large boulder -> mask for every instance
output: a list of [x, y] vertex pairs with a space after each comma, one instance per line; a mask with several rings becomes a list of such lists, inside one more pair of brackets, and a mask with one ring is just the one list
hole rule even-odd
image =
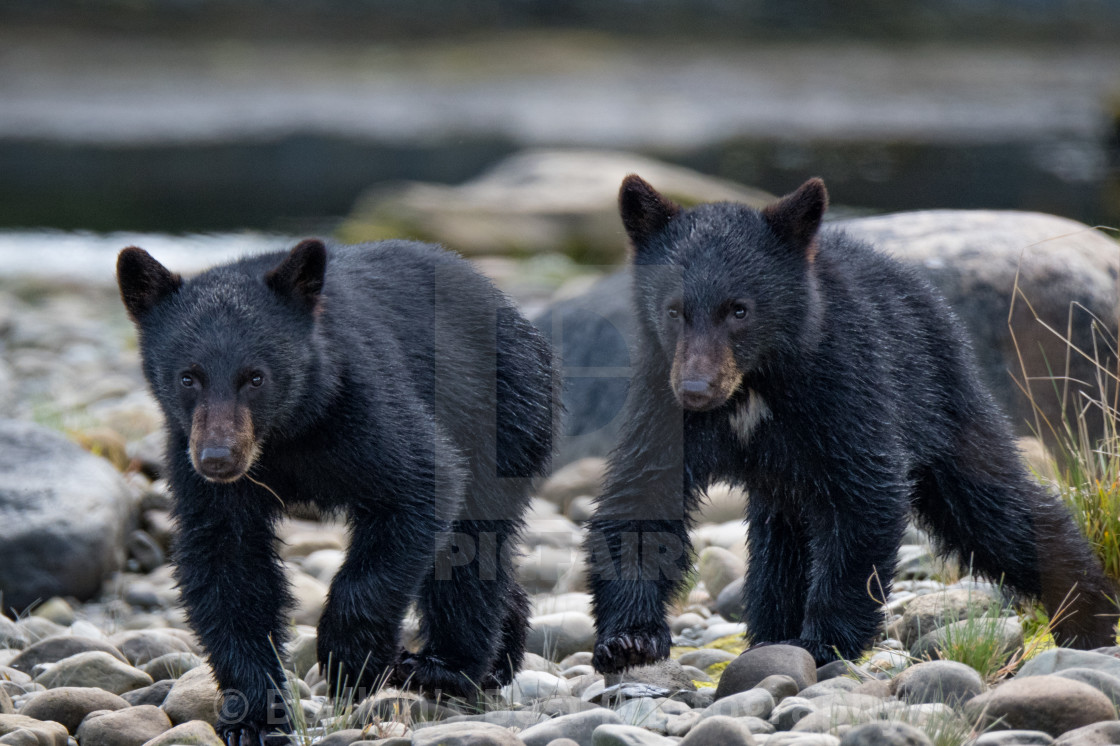
[[598, 263], [619, 261], [626, 253], [615, 203], [620, 182], [629, 173], [640, 173], [666, 195], [684, 204], [730, 200], [761, 206], [772, 198], [766, 193], [630, 153], [588, 150], [530, 150], [511, 156], [477, 178], [459, 186], [413, 183], [375, 191], [363, 196], [339, 232], [346, 241], [361, 241], [406, 236], [442, 243], [466, 254], [563, 252]]
[[[968, 329], [984, 380], [1021, 433], [1027, 434], [1036, 420], [1030, 402], [1015, 381], [1025, 381], [1047, 420], [1055, 425], [1061, 422], [1063, 398], [1057, 394], [1051, 376], [1068, 374], [1072, 385], [1058, 385], [1070, 410], [1083, 406], [1079, 391], [1099, 399], [1098, 373], [1092, 362], [1072, 351], [1063, 339], [1068, 332], [1073, 346], [1091, 356], [1098, 349], [1105, 356], [1109, 339], [1115, 339], [1118, 304], [1117, 278], [1120, 273], [1120, 246], [1103, 233], [1079, 222], [1045, 214], [1007, 211], [936, 210], [860, 218], [835, 224], [917, 269], [938, 288]], [[1090, 434], [1101, 435], [1100, 416], [1091, 419]], [[1100, 359], [1105, 371], [1115, 370], [1115, 363], [1107, 357]], [[1094, 343], [1094, 318], [1101, 324]], [[1045, 439], [1054, 435], [1043, 428]]]
[[54, 431], [25, 421], [0, 420], [0, 514], [3, 518], [4, 539], [0, 544], [0, 588], [5, 608], [21, 611], [36, 601], [62, 596], [86, 600], [96, 595], [105, 576], [121, 568], [125, 558], [124, 542], [135, 504], [130, 488], [107, 461], [92, 455]]
[[[1018, 386], [1025, 372], [1044, 420], [1058, 426], [1062, 417], [1062, 402], [1048, 376], [1067, 373], [1067, 347], [1062, 338], [1068, 327], [1073, 345], [1092, 354], [1094, 348], [1104, 351], [1108, 346], [1093, 343], [1094, 318], [1102, 340], [1114, 335], [1120, 301], [1115, 280], [1120, 274], [1120, 245], [1085, 224], [1049, 215], [1006, 211], [937, 210], [859, 218], [830, 223], [825, 229], [841, 228], [876, 245], [921, 273], [943, 294], [969, 333], [984, 379], [1020, 434], [1031, 434], [1037, 420], [1033, 408]], [[630, 393], [630, 368], [637, 360], [636, 328], [631, 310], [631, 284], [627, 270], [607, 275], [585, 293], [556, 301], [533, 320], [552, 341], [561, 358], [566, 418], [554, 463], [557, 467], [579, 458], [605, 455], [615, 443], [625, 402]], [[1068, 357], [1069, 379], [1089, 383], [1080, 389], [1093, 396], [1098, 378], [1094, 364], [1075, 352]], [[1056, 386], [1070, 405], [1076, 401], [1077, 384]], [[1090, 433], [1100, 433], [1099, 418], [1090, 418]], [[1053, 442], [1052, 434], [1043, 424], [1041, 436]]]

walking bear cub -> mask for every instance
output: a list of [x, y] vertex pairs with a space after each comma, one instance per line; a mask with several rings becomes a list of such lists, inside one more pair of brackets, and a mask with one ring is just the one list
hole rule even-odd
[[621, 184], [621, 218], [633, 245], [634, 299], [641, 351], [632, 385], [636, 387], [586, 542], [598, 635], [592, 664], [607, 673], [665, 658], [671, 643], [664, 613], [691, 567], [690, 517], [710, 481], [725, 480], [747, 488], [749, 562], [743, 597], [747, 630], [753, 644], [782, 642], [806, 648], [818, 663], [859, 656], [882, 625], [881, 603], [890, 588], [903, 527], [911, 511], [947, 551], [1024, 597], [1039, 598], [1054, 619], [1058, 643], [1087, 648], [1114, 644], [1114, 591], [1061, 501], [1032, 481], [1019, 458], [1006, 422], [979, 380], [971, 352], [953, 315], [929, 286], [899, 264], [842, 233], [819, 228], [828, 196], [817, 178], [761, 211], [726, 202], [681, 209], [633, 174]]
[[[510, 556], [527, 506], [530, 481], [545, 471], [551, 450], [553, 385], [550, 348], [507, 299], [463, 260], [434, 246], [402, 241], [353, 246], [329, 246], [307, 239], [290, 251], [242, 259], [183, 281], [138, 247], [119, 254], [117, 272], [122, 299], [139, 332], [144, 373], [167, 419], [169, 473], [178, 532], [174, 557], [183, 600], [225, 697], [220, 725], [226, 743], [255, 742], [273, 727], [287, 731], [279, 691], [285, 679], [277, 656], [288, 630], [288, 585], [275, 546], [274, 527], [287, 506], [299, 502], [346, 513], [350, 532], [350, 549], [332, 585], [318, 629], [318, 659], [332, 690], [371, 687], [388, 668], [397, 682], [457, 695], [508, 682], [523, 660], [528, 600], [515, 578]], [[420, 612], [423, 648], [413, 655], [399, 647], [401, 620], [414, 599]]]

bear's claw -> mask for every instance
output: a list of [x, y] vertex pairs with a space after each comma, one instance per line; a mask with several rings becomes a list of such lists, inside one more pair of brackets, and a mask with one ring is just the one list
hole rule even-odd
[[592, 663], [595, 670], [601, 673], [616, 673], [630, 667], [648, 664], [667, 658], [669, 654], [671, 640], [668, 627], [652, 631], [631, 631], [618, 634], [600, 637], [594, 648]]

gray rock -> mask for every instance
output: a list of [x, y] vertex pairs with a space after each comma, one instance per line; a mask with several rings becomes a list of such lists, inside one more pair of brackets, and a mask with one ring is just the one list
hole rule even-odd
[[768, 722], [781, 731], [789, 731], [801, 720], [817, 711], [817, 707], [809, 699], [797, 696], [787, 698], [776, 704], [768, 717]]
[[61, 626], [68, 627], [76, 622], [76, 616], [73, 607], [64, 599], [56, 596], [35, 607], [32, 612], [33, 615], [39, 617], [47, 619]]
[[801, 647], [775, 644], [749, 649], [728, 665], [721, 676], [715, 696], [717, 700], [732, 694], [751, 689], [767, 677], [775, 674], [788, 675], [796, 682], [799, 690], [816, 683], [816, 665], [811, 655]]
[[593, 746], [675, 746], [676, 741], [654, 733], [639, 726], [620, 724], [604, 724], [599, 726], [594, 730], [592, 740]]
[[313, 552], [306, 557], [302, 564], [304, 571], [321, 582], [329, 585], [345, 560], [346, 552], [336, 549], [322, 549]]
[[1000, 655], [1009, 655], [1023, 646], [1024, 641], [1021, 621], [1016, 617], [1004, 617], [996, 619], [975, 619], [963, 620], [947, 624], [924, 635], [915, 642], [910, 651], [911, 658], [935, 658], [942, 651], [955, 645], [968, 644], [978, 637], [995, 639], [998, 643]]
[[30, 643], [38, 642], [50, 637], [69, 634], [67, 628], [42, 617], [30, 616], [17, 622], [17, 626], [28, 639]]
[[1086, 683], [1102, 692], [1112, 701], [1114, 705], [1120, 707], [1120, 678], [1099, 670], [1083, 668], [1071, 668], [1058, 671], [1054, 675]]
[[[1048, 746], [1054, 743], [1054, 739], [1049, 734], [1039, 731], [1015, 730], [1007, 730], [1005, 731], [992, 731], [982, 734], [973, 742], [973, 746]], [[1106, 746], [1114, 741], [1102, 741], [1098, 742], [1078, 740], [1071, 742], [1071, 746], [1096, 746], [1096, 742], [1102, 746]], [[1087, 729], [1077, 729], [1074, 733]], [[1087, 726], [1091, 728], [1096, 726]]]
[[23, 707], [21, 714], [38, 720], [58, 722], [65, 726], [70, 733], [75, 733], [84, 718], [92, 712], [102, 710], [114, 711], [130, 707], [129, 703], [119, 695], [96, 688], [88, 687], [60, 687], [42, 692], [31, 698]]
[[571, 500], [563, 514], [570, 520], [577, 524], [582, 524], [588, 521], [594, 515], [595, 509], [595, 502], [594, 498], [586, 495], [581, 495]]
[[523, 670], [516, 675], [511, 683], [502, 689], [502, 694], [511, 701], [521, 703], [558, 696], [571, 696], [571, 691], [567, 681], [560, 677], [543, 671]]
[[0, 737], [0, 744], [4, 744], [4, 746], [39, 746], [40, 740], [36, 732], [25, 728], [20, 728]]
[[160, 708], [150, 705], [143, 705], [113, 712], [93, 713], [86, 717], [75, 735], [81, 744], [98, 744], [98, 746], [140, 746], [171, 729], [172, 725], [166, 714]]
[[870, 723], [854, 727], [843, 736], [840, 742], [841, 746], [933, 746], [931, 739], [922, 731], [908, 724], [899, 722], [884, 722], [882, 723]]
[[824, 733], [776, 733], [766, 739], [765, 746], [839, 746], [841, 738]]
[[717, 482], [709, 485], [705, 493], [705, 498], [701, 503], [695, 515], [697, 524], [713, 523], [720, 524], [735, 521], [743, 522], [747, 501], [747, 492], [741, 488], [725, 482]]
[[137, 570], [144, 573], [151, 572], [165, 563], [166, 559], [164, 552], [158, 541], [145, 531], [137, 529], [130, 532], [126, 539], [125, 546], [129, 559], [129, 568]]
[[45, 663], [54, 663], [79, 653], [96, 651], [106, 653], [124, 663], [128, 662], [124, 655], [113, 646], [106, 642], [92, 638], [65, 635], [48, 638], [35, 643], [25, 649], [9, 663], [10, 667], [28, 674], [38, 665]]
[[[521, 670], [528, 670], [541, 671], [568, 677], [563, 671], [559, 665], [539, 655], [532, 653], [525, 653], [522, 662]], [[588, 664], [587, 671], [581, 671], [574, 675], [579, 675], [583, 673], [593, 673], [593, 669]]]
[[607, 723], [621, 724], [621, 720], [615, 712], [604, 708], [597, 709], [558, 717], [522, 731], [519, 735], [521, 740], [528, 746], [546, 746], [556, 739], [568, 737], [582, 746], [592, 746], [593, 733], [598, 726]]
[[899, 549], [895, 573], [895, 580], [929, 579], [936, 574], [937, 566], [936, 556], [929, 546], [911, 545], [903, 544]]
[[574, 653], [592, 650], [595, 640], [595, 631], [594, 622], [588, 614], [580, 612], [562, 612], [532, 617], [526, 643], [526, 650], [554, 661], [560, 660]]
[[899, 632], [901, 641], [908, 650], [922, 637], [945, 625], [968, 617], [970, 611], [975, 616], [983, 614], [996, 600], [980, 592], [962, 589], [953, 589], [921, 596], [910, 601], [904, 612]]
[[440, 721], [463, 713], [456, 711], [411, 692], [385, 687], [376, 693], [359, 703], [351, 719], [352, 724], [357, 725], [399, 720], [405, 712], [412, 722], [433, 721]]
[[861, 682], [845, 677], [835, 677], [817, 683], [805, 688], [798, 693], [798, 696], [807, 699], [840, 693], [841, 692], [852, 692], [861, 686]]
[[148, 686], [154, 683], [149, 675], [101, 651], [93, 651], [76, 654], [57, 662], [46, 671], [35, 678], [36, 683], [41, 684], [49, 689], [62, 686], [93, 687], [117, 694]]
[[21, 650], [29, 644], [30, 640], [24, 631], [20, 629], [16, 623], [0, 613], [0, 649], [14, 649]]
[[670, 690], [665, 688], [648, 684], [628, 682], [606, 686], [605, 681], [602, 687], [588, 687], [582, 696], [589, 701], [608, 705], [631, 699], [650, 698], [665, 698], [672, 694]]
[[742, 641], [747, 630], [745, 624], [738, 622], [711, 622], [702, 632], [700, 638], [700, 644], [703, 646], [709, 645], [717, 641], [727, 638], [737, 642]]
[[623, 683], [639, 683], [666, 690], [672, 694], [681, 690], [690, 691], [695, 691], [696, 687], [693, 682], [692, 678], [677, 660], [667, 659], [650, 665], [631, 667], [620, 673], [608, 674], [604, 677], [605, 683], [608, 687]]
[[690, 732], [693, 727], [701, 720], [701, 712], [696, 710], [689, 710], [688, 712], [672, 715], [666, 718], [664, 731], [667, 735], [677, 737], [683, 736]]
[[[42, 721], [22, 715], [14, 714], [0, 714], [0, 738], [6, 737], [15, 732], [23, 730], [33, 734], [39, 746], [67, 746], [69, 735], [65, 727], [57, 722], [49, 721]], [[25, 741], [26, 736], [18, 736], [19, 742]]]
[[545, 481], [536, 492], [537, 496], [550, 502], [560, 510], [565, 511], [574, 499], [580, 497], [597, 497], [601, 491], [603, 479], [606, 472], [606, 460], [600, 457], [591, 457], [578, 460], [556, 469]]
[[1076, 650], [1065, 648], [1055, 648], [1043, 652], [1023, 664], [1016, 678], [1055, 673], [1066, 669], [1079, 668], [1098, 670], [1120, 678], [1120, 658], [1098, 652]]
[[699, 576], [711, 596], [718, 599], [720, 592], [735, 580], [743, 577], [746, 570], [746, 562], [740, 557], [728, 550], [721, 547], [711, 546], [701, 550], [698, 559]]
[[[509, 729], [513, 729], [517, 732], [546, 721], [550, 718], [543, 713], [529, 709], [525, 710], [497, 710], [478, 715], [462, 715], [447, 718], [441, 722], [449, 724], [459, 722], [478, 722], [496, 725]], [[426, 724], [416, 723], [413, 728], [423, 728]]]
[[298, 675], [302, 677], [306, 675], [312, 666], [317, 663], [317, 634], [301, 632], [288, 644], [286, 651], [286, 660], [289, 667]]
[[517, 558], [517, 578], [529, 593], [559, 593], [561, 580], [565, 580], [564, 588], [578, 588], [582, 583], [572, 581], [570, 574], [579, 564], [582, 556], [576, 546], [556, 547], [545, 544], [532, 545], [530, 551]]
[[719, 715], [731, 717], [756, 717], [764, 719], [768, 718], [774, 707], [774, 700], [768, 691], [761, 689], [751, 689], [722, 697], [703, 710], [702, 717], [706, 718]]
[[965, 664], [953, 661], [940, 660], [919, 663], [905, 670], [890, 681], [890, 690], [892, 694], [907, 702], [914, 704], [938, 702], [956, 706], [982, 693], [985, 687], [979, 673]]
[[716, 610], [723, 618], [734, 621], [739, 620], [743, 612], [743, 590], [744, 578], [739, 578], [731, 582], [723, 588], [716, 598]]
[[199, 666], [189, 671], [177, 680], [171, 688], [161, 706], [168, 715], [173, 724], [178, 725], [194, 720], [200, 720], [215, 726], [221, 707], [221, 698], [216, 684], [208, 666]]
[[223, 746], [223, 742], [218, 736], [213, 727], [208, 723], [200, 721], [191, 721], [174, 727], [147, 742], [144, 746]]
[[825, 711], [818, 711], [810, 714], [798, 721], [790, 732], [801, 734], [826, 734], [844, 729], [844, 726], [853, 726], [881, 720], [881, 712], [877, 710], [864, 710], [857, 708], [835, 707]]
[[570, 697], [556, 697], [533, 704], [533, 710], [549, 717], [556, 717], [599, 709], [599, 706], [576, 696]]
[[348, 746], [353, 743], [364, 740], [364, 734], [363, 729], [345, 729], [339, 730], [324, 736], [322, 740], [318, 742], [317, 746]]
[[171, 633], [152, 630], [134, 630], [120, 633], [112, 636], [108, 641], [115, 645], [131, 664], [138, 667], [167, 654], [183, 652], [191, 652], [190, 646], [179, 637]]
[[777, 704], [786, 698], [797, 695], [799, 691], [798, 683], [791, 677], [781, 674], [774, 674], [766, 677], [754, 687], [769, 691]]
[[291, 592], [294, 602], [290, 617], [298, 624], [316, 626], [324, 610], [328, 589], [327, 585], [302, 571], [293, 570], [288, 573]]
[[158, 681], [151, 685], [125, 693], [120, 696], [132, 706], [148, 704], [161, 706], [175, 683], [174, 680], [167, 679]]
[[679, 635], [687, 629], [694, 627], [702, 626], [706, 618], [695, 612], [686, 612], [671, 619], [670, 624], [670, 629], [673, 635]]
[[1120, 742], [1120, 721], [1113, 720], [1096, 723], [1066, 732], [1054, 742], [1056, 746], [1109, 746]]
[[[1064, 332], [1072, 321], [1074, 347], [1088, 351], [1093, 350], [1092, 318], [1112, 320], [1107, 324], [1115, 324], [1117, 303], [1117, 245], [1102, 233], [1077, 222], [1039, 213], [972, 210], [938, 210], [844, 220], [839, 225], [917, 269], [939, 289], [969, 331], [983, 376], [998, 402], [1023, 434], [1029, 434], [1026, 423], [1036, 421], [1031, 405], [1007, 372], [1012, 371], [1016, 380], [1024, 378], [1038, 382], [1031, 389], [1047, 420], [1059, 428], [1063, 415], [1061, 402], [1047, 381], [1057, 361], [1066, 361], [1068, 346], [1044, 325]], [[1096, 381], [1090, 362], [1071, 355], [1069, 403], [1080, 400], [1075, 381]], [[1101, 432], [1099, 423], [1090, 421], [1089, 432]], [[1090, 396], [1097, 395], [1091, 382], [1086, 386]]]
[[134, 508], [133, 494], [120, 475], [106, 460], [93, 456], [58, 433], [28, 422], [0, 419], [0, 514], [7, 516], [4, 541], [0, 545], [0, 588], [6, 608], [23, 609], [38, 600], [60, 595], [85, 600], [97, 595], [104, 577], [121, 568], [125, 558], [124, 539]]
[[466, 254], [494, 252], [496, 246], [522, 252], [562, 252], [573, 246], [587, 247], [594, 254], [583, 258], [603, 262], [622, 258], [626, 245], [619, 237], [616, 197], [621, 180], [629, 173], [640, 173], [666, 194], [691, 204], [697, 201], [737, 199], [761, 206], [767, 197], [764, 193], [630, 153], [598, 150], [530, 150], [515, 154], [466, 184], [451, 187], [433, 184], [408, 184], [389, 193], [380, 190], [362, 198], [342, 229], [350, 239], [360, 240], [367, 235], [384, 235], [387, 223], [394, 235], [419, 235], [452, 246]]
[[990, 724], [1000, 718], [999, 727], [1010, 729], [1039, 730], [1056, 737], [1075, 729], [1101, 721], [1115, 719], [1116, 713], [1110, 700], [1102, 693], [1088, 684], [1052, 675], [1038, 675], [1024, 678], [1016, 677], [972, 699], [963, 706], [966, 717]]
[[140, 669], [149, 675], [155, 681], [167, 679], [178, 679], [186, 672], [203, 664], [203, 659], [191, 652], [177, 652], [163, 655], [141, 666]]
[[754, 735], [771, 735], [776, 731], [775, 727], [766, 720], [759, 718], [747, 716], [736, 719]]
[[666, 733], [669, 718], [693, 711], [687, 704], [670, 699], [643, 697], [626, 701], [615, 710], [623, 722], [661, 733]]

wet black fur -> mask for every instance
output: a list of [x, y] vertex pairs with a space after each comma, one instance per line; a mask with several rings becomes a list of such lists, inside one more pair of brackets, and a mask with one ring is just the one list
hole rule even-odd
[[[749, 489], [749, 567], [743, 595], [748, 633], [753, 643], [788, 642], [808, 649], [818, 662], [859, 656], [882, 626], [881, 601], [890, 590], [900, 536], [912, 511], [945, 549], [1014, 592], [1041, 600], [1052, 615], [1069, 595], [1069, 606], [1055, 632], [1059, 643], [1088, 648], [1114, 644], [1113, 590], [1064, 506], [1029, 477], [1017, 453], [1008, 424], [979, 380], [972, 353], [952, 312], [930, 286], [900, 264], [840, 232], [805, 224], [726, 202], [675, 212], [665, 221], [624, 216], [624, 224], [657, 227], [630, 232], [634, 245], [634, 304], [641, 349], [618, 445], [587, 541], [598, 636], [593, 665], [604, 672], [668, 656], [670, 639], [665, 613], [691, 565], [690, 518], [710, 481], [727, 480]], [[678, 296], [695, 322], [727, 298], [749, 298], [752, 306], [747, 332], [735, 340], [734, 354], [744, 379], [731, 401], [711, 411], [682, 411], [669, 385], [676, 335], [684, 332], [666, 314], [666, 304]], [[743, 445], [733, 432], [729, 417], [751, 390], [762, 397], [771, 412]], [[659, 209], [656, 201], [625, 194], [642, 187], [630, 180], [623, 186], [622, 209]], [[792, 207], [814, 220], [812, 199]]]
[[[167, 418], [170, 475], [177, 526], [176, 572], [191, 624], [200, 635], [221, 688], [245, 694], [247, 713], [238, 718], [237, 702], [227, 696], [226, 740], [255, 739], [270, 721], [284, 728], [272, 682], [284, 682], [277, 653], [287, 637], [289, 592], [276, 550], [273, 530], [285, 507], [304, 501], [348, 517], [351, 539], [347, 559], [333, 582], [318, 632], [319, 665], [332, 664], [329, 681], [368, 687], [391, 666], [396, 680], [454, 695], [508, 682], [523, 660], [528, 601], [514, 576], [509, 554], [522, 524], [530, 480], [545, 470], [551, 448], [553, 383], [549, 347], [508, 301], [463, 260], [434, 246], [402, 241], [326, 248], [312, 240], [296, 250], [308, 254], [286, 263], [287, 252], [242, 259], [181, 282], [137, 249], [123, 251], [118, 265], [123, 297], [139, 328], [144, 372]], [[180, 384], [183, 371], [194, 363], [218, 380], [248, 366], [267, 372], [266, 384], [250, 407], [261, 453], [248, 475], [277, 494], [245, 478], [226, 484], [204, 481], [192, 466], [187, 450], [193, 412]], [[404, 654], [398, 640], [403, 615], [414, 599], [421, 613], [424, 648], [417, 654]]]

